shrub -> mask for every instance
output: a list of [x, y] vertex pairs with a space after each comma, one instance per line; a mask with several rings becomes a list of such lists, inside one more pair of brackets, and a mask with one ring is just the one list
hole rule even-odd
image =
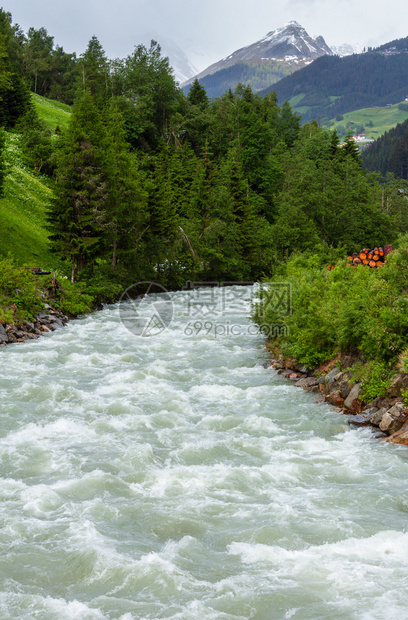
[[[292, 312], [284, 317], [272, 304], [262, 300], [255, 306], [253, 318], [258, 323], [274, 324], [283, 321], [288, 331], [285, 335], [278, 336], [278, 341], [283, 353], [297, 358], [300, 362], [315, 366], [339, 352], [346, 353], [358, 351], [367, 359], [383, 364], [388, 367], [396, 363], [399, 354], [408, 347], [408, 290], [404, 288], [408, 280], [408, 242], [403, 238], [398, 251], [388, 258], [385, 266], [381, 269], [373, 270], [363, 266], [354, 269], [343, 260], [337, 263], [332, 271], [327, 270], [327, 263], [332, 262], [326, 257], [326, 265], [322, 267], [321, 255], [292, 257], [269, 283], [268, 288], [273, 291], [274, 282], [288, 282], [292, 292]], [[379, 376], [374, 373], [372, 382], [379, 383]], [[372, 390], [368, 384], [367, 391]]]

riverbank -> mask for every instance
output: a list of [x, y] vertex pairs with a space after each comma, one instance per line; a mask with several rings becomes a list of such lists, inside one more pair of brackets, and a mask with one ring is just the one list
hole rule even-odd
[[318, 399], [334, 406], [343, 414], [348, 416], [348, 424], [359, 427], [370, 426], [380, 432], [379, 437], [390, 443], [408, 445], [408, 407], [405, 401], [405, 391], [408, 387], [408, 373], [397, 373], [390, 382], [390, 386], [384, 395], [369, 402], [364, 401], [362, 397], [362, 383], [355, 382], [351, 369], [355, 360], [350, 356], [339, 356], [335, 359], [313, 370], [293, 359], [285, 359], [280, 355], [271, 359], [270, 365], [281, 375], [285, 376], [297, 386], [317, 395]]
[[68, 323], [69, 318], [64, 312], [60, 311], [45, 303], [44, 310], [35, 315], [31, 321], [27, 320], [15, 323], [9, 322], [0, 323], [0, 346], [5, 346], [11, 343], [21, 343], [38, 338], [46, 333], [54, 331], [63, 327]]

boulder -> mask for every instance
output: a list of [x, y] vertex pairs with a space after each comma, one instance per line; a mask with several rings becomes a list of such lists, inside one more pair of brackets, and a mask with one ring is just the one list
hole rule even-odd
[[401, 429], [408, 417], [407, 411], [403, 403], [397, 403], [384, 414], [379, 425], [381, 430], [391, 435]]
[[354, 415], [349, 417], [347, 421], [349, 425], [359, 426], [359, 427], [372, 425], [371, 424], [371, 416], [370, 414], [366, 412], [362, 412], [361, 414]]
[[339, 390], [342, 398], [345, 400], [348, 396], [352, 388], [351, 387], [347, 381], [342, 380], [339, 385]]
[[325, 382], [327, 386], [335, 376], [340, 372], [340, 368], [338, 367], [334, 367], [329, 373], [325, 375]]
[[316, 378], [312, 377], [304, 377], [300, 379], [295, 383], [295, 386], [303, 388], [308, 388], [314, 386], [317, 382]]
[[289, 374], [288, 378], [293, 381], [299, 379], [300, 375], [301, 374], [293, 372]]
[[297, 364], [295, 368], [295, 370], [301, 373], [302, 374], [308, 375], [312, 373], [312, 371], [310, 368], [303, 364]]
[[381, 421], [383, 416], [384, 416], [388, 409], [384, 407], [379, 409], [374, 413], [372, 414], [371, 419], [371, 423], [375, 426], [380, 426]]
[[336, 407], [343, 407], [344, 403], [344, 400], [341, 395], [339, 390], [337, 390], [327, 395], [326, 394], [325, 401]]
[[354, 399], [350, 407], [349, 408], [349, 412], [351, 415], [355, 415], [361, 413], [363, 408], [363, 402], [358, 398]]
[[404, 373], [403, 375], [402, 373], [397, 375], [392, 379], [391, 386], [386, 393], [392, 398], [401, 396], [401, 390], [405, 390], [408, 386], [408, 375]]
[[8, 343], [9, 341], [9, 337], [4, 327], [0, 323], [0, 343]]
[[408, 445], [408, 421], [406, 421], [400, 429], [385, 440], [388, 442], [396, 444]]
[[346, 408], [350, 409], [352, 404], [354, 400], [358, 399], [360, 393], [362, 388], [360, 384], [356, 384], [350, 391], [350, 392], [345, 400], [344, 405]]

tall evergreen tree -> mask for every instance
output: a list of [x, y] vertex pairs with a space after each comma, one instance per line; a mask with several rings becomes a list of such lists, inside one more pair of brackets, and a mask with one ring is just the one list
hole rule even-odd
[[75, 272], [91, 263], [102, 246], [103, 233], [100, 223], [107, 199], [105, 155], [106, 133], [99, 113], [90, 93], [86, 91], [75, 106], [68, 129], [63, 137], [59, 156], [55, 194], [49, 213], [49, 225], [53, 250], [65, 259], [69, 259], [71, 263], [71, 281], [74, 282]]
[[110, 93], [111, 88], [110, 79], [110, 74], [109, 63], [103, 48], [96, 36], [92, 36], [89, 42], [86, 50], [80, 58], [79, 63], [81, 71], [80, 79], [83, 91], [88, 90], [94, 98], [98, 105], [102, 108]]
[[121, 109], [125, 117], [128, 139], [134, 148], [141, 148], [147, 151], [158, 149], [162, 138], [168, 139], [168, 130], [171, 117], [180, 107], [181, 95], [177, 87], [168, 58], [162, 57], [160, 46], [153, 40], [148, 50], [143, 44], [136, 47], [133, 54], [128, 56], [123, 62], [115, 63], [113, 79], [114, 83], [114, 94], [123, 98]]
[[107, 232], [107, 241], [111, 248], [112, 267], [115, 269], [121, 253], [140, 252], [143, 230], [147, 222], [147, 212], [146, 208], [147, 196], [143, 189], [140, 174], [138, 170], [135, 154], [129, 152], [129, 146], [126, 140], [125, 122], [122, 115], [116, 107], [109, 114], [105, 155], [106, 159], [107, 197], [106, 202], [103, 208], [102, 226]]
[[51, 131], [44, 121], [39, 118], [33, 104], [27, 113], [18, 121], [16, 128], [22, 134], [21, 146], [20, 146], [25, 162], [36, 172], [52, 175], [54, 167], [52, 160], [53, 148], [51, 138]]
[[187, 95], [188, 102], [193, 105], [199, 106], [202, 108], [207, 108], [209, 103], [208, 99], [207, 94], [204, 87], [200, 83], [196, 77]]

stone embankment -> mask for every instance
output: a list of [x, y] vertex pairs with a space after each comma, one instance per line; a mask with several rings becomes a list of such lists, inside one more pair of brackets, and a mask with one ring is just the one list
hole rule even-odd
[[320, 372], [314, 371], [294, 360], [279, 358], [271, 359], [271, 365], [278, 373], [293, 381], [295, 386], [300, 387], [318, 395], [318, 399], [326, 402], [340, 409], [342, 413], [349, 416], [348, 423], [355, 426], [370, 426], [381, 432], [381, 436], [386, 441], [398, 444], [408, 445], [408, 408], [404, 403], [402, 392], [408, 388], [408, 375], [401, 373], [395, 376], [387, 393], [384, 397], [379, 397], [369, 403], [365, 402], [360, 398], [362, 390], [361, 384], [353, 381], [351, 373], [349, 369], [353, 361], [350, 357], [330, 363]]
[[69, 319], [63, 312], [56, 310], [48, 304], [44, 304], [44, 311], [40, 312], [31, 322], [26, 321], [20, 324], [5, 323], [0, 325], [0, 346], [4, 346], [10, 343], [23, 343], [27, 340], [36, 339], [45, 333], [54, 331], [65, 326]]

